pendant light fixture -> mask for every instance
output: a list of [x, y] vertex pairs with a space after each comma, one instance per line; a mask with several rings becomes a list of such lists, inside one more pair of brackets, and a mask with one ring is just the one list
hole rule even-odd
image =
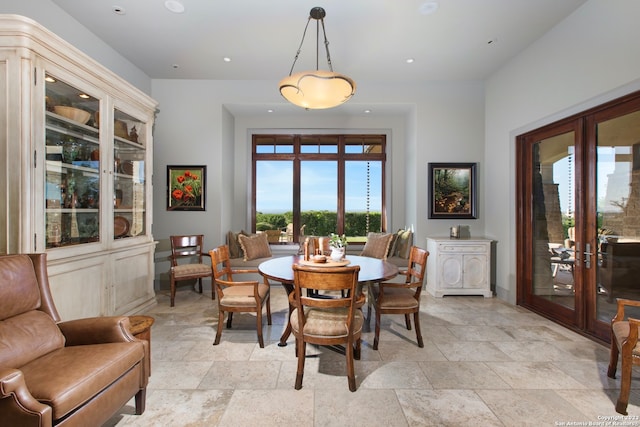
[[[279, 90], [283, 97], [293, 104], [308, 109], [324, 109], [336, 107], [349, 100], [355, 92], [356, 84], [351, 78], [333, 71], [325, 29], [324, 20], [326, 13], [322, 7], [315, 7], [311, 9], [309, 18], [305, 27], [300, 45], [294, 59], [289, 75], [281, 80], [279, 84]], [[302, 48], [307, 29], [312, 19], [316, 20], [316, 70], [304, 71], [293, 74], [293, 70]], [[321, 23], [329, 70], [319, 70], [319, 45], [320, 25]]]

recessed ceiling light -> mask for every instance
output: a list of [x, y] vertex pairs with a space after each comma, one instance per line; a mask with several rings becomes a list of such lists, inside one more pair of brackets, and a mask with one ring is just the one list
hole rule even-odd
[[414, 58], [407, 58], [406, 61], [406, 63], [410, 64], [414, 62]]
[[115, 5], [112, 7], [112, 11], [116, 14], [120, 15], [124, 15], [126, 14], [126, 10], [123, 7]]
[[179, 67], [179, 65], [178, 64], [174, 64], [171, 66], [175, 69], [178, 69]]
[[268, 109], [267, 111], [268, 113], [272, 113], [275, 111], [272, 109]]
[[367, 114], [371, 113], [371, 110], [367, 109], [363, 111], [365, 112], [363, 113]]
[[231, 58], [229, 57], [225, 57], [224, 56], [223, 61], [229, 63], [227, 62], [231, 62]]
[[166, 9], [174, 13], [182, 13], [185, 11], [185, 7], [180, 1], [176, 0], [166, 0], [164, 4]]
[[90, 97], [90, 96], [84, 93], [80, 93], [78, 96], [81, 98], [85, 99], [89, 99]]
[[436, 1], [428, 1], [424, 3], [419, 7], [419, 12], [423, 15], [429, 15], [435, 13], [438, 9], [440, 4]]

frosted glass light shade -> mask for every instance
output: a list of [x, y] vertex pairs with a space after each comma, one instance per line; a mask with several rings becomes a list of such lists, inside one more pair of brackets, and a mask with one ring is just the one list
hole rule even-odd
[[334, 72], [322, 70], [307, 71], [299, 72], [284, 78], [280, 81], [279, 88], [283, 97], [293, 104], [308, 109], [323, 109], [335, 107], [349, 100], [355, 93], [356, 85], [354, 81], [348, 77]]

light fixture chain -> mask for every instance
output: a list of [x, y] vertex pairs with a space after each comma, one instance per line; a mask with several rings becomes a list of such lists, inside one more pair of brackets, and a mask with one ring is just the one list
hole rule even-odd
[[322, 26], [325, 47], [327, 56], [327, 60], [328, 66], [330, 71], [333, 72], [332, 62], [331, 61], [329, 49], [329, 43], [327, 39], [324, 22], [324, 19], [320, 19]]
[[294, 67], [301, 51], [304, 41], [308, 27], [310, 21], [311, 21], [312, 17], [310, 15], [307, 22], [305, 26], [300, 44], [295, 56], [294, 59], [292, 66], [290, 70], [289, 76], [291, 76], [293, 72]]

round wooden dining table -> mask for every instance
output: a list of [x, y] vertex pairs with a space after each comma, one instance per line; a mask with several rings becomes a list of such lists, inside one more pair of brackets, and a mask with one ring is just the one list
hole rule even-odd
[[[382, 281], [392, 279], [398, 274], [399, 270], [397, 266], [384, 260], [369, 257], [353, 255], [348, 255], [344, 258], [349, 261], [350, 266], [356, 265], [360, 266], [358, 278], [359, 283]], [[294, 276], [292, 266], [299, 263], [305, 259], [302, 255], [295, 255], [291, 256], [277, 257], [261, 263], [258, 267], [260, 274], [267, 279], [279, 282], [282, 284], [288, 295], [292, 293], [294, 289]], [[287, 346], [286, 342], [291, 332], [291, 327], [289, 322], [287, 321], [286, 327], [280, 339], [279, 346]], [[289, 313], [293, 308], [289, 305]]]

